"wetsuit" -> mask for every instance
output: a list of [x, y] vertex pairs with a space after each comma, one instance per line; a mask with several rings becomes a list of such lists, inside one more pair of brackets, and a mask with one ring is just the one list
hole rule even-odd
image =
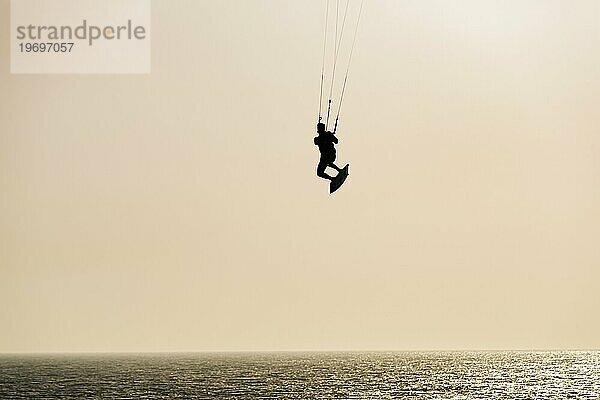
[[333, 133], [326, 131], [321, 133], [316, 137], [314, 139], [314, 144], [318, 146], [320, 153], [320, 159], [317, 168], [317, 176], [331, 180], [334, 179], [324, 171], [329, 166], [339, 171], [340, 170], [334, 163], [336, 156], [335, 144], [337, 144], [338, 140]]

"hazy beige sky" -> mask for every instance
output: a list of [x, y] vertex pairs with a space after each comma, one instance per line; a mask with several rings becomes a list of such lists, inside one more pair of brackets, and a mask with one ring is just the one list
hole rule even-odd
[[0, 5], [0, 325], [0, 352], [43, 351], [154, 351], [360, 349], [513, 349], [600, 348], [600, 246], [600, 119], [600, 2], [593, 0], [456, 0], [367, 0], [340, 128], [339, 161], [351, 163], [349, 181], [333, 198], [327, 194], [327, 184], [314, 176], [318, 155], [312, 141], [318, 104], [324, 1], [238, 0], [153, 1], [151, 76], [9, 75], [9, 0], [0, 0]]

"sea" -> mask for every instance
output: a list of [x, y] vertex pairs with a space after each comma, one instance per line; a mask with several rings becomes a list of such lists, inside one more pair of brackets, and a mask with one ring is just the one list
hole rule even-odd
[[252, 353], [105, 354], [78, 354], [0, 355], [0, 399], [104, 399], [416, 399], [600, 399], [600, 351], [512, 352], [493, 352], [370, 352]]

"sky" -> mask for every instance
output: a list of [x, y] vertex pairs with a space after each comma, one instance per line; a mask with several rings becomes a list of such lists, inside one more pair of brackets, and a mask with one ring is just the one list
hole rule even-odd
[[340, 191], [330, 197], [326, 182], [314, 176], [319, 155], [312, 142], [318, 110], [325, 2], [265, 0], [156, 0], [152, 2], [152, 73], [147, 75], [11, 75], [9, 60], [9, 0], [0, 1], [0, 309], [0, 352], [108, 352], [365, 350], [600, 349], [600, 249], [600, 143], [598, 109], [600, 102], [600, 3], [594, 0], [366, 0], [338, 131], [340, 164], [350, 163], [350, 176]]

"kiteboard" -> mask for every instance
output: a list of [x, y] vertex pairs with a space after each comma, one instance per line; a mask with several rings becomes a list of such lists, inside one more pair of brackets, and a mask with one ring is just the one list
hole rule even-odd
[[347, 178], [349, 174], [348, 170], [349, 168], [349, 164], [347, 164], [337, 175], [330, 183], [330, 194], [334, 193], [336, 191], [341, 187]]

